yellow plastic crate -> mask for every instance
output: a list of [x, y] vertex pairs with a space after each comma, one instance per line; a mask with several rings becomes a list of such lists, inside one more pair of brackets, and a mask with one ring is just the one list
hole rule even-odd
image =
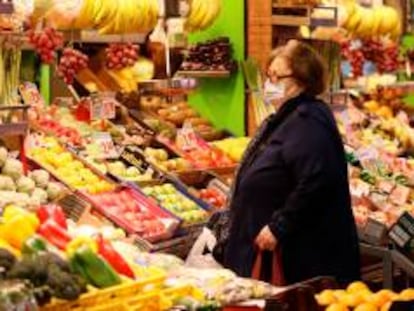
[[[131, 297], [139, 295], [146, 291], [151, 292], [162, 286], [165, 280], [165, 275], [162, 274], [150, 277], [136, 281], [132, 281], [108, 288], [87, 293], [81, 296], [78, 300], [69, 302], [57, 300], [41, 308], [41, 311], [81, 311], [90, 310], [98, 306], [113, 305], [122, 304]], [[113, 309], [112, 307], [111, 311], [119, 310], [121, 311], [124, 309]], [[102, 309], [106, 311], [110, 309]]]

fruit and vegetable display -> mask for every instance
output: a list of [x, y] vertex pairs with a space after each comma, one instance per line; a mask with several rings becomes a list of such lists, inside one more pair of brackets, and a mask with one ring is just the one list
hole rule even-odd
[[218, 189], [214, 187], [208, 187], [204, 189], [201, 189], [198, 193], [199, 198], [206, 202], [207, 203], [211, 206], [217, 209], [222, 209], [226, 207], [227, 200], [227, 196], [221, 191]]
[[207, 220], [208, 215], [206, 211], [202, 208], [194, 201], [189, 198], [182, 193], [172, 184], [167, 183], [159, 186], [147, 187], [143, 187], [143, 192], [147, 195], [156, 199], [162, 207], [166, 209], [175, 215], [181, 218], [187, 224], [201, 223]]
[[250, 142], [250, 138], [248, 137], [242, 137], [240, 138], [229, 138], [218, 141], [213, 141], [212, 145], [221, 150], [226, 154], [233, 160], [237, 162], [240, 162], [245, 151], [247, 147]]
[[237, 64], [232, 58], [232, 47], [229, 38], [224, 37], [208, 41], [203, 43], [199, 43], [190, 49], [188, 54], [180, 69], [184, 71], [233, 71], [237, 68]]
[[185, 171], [192, 168], [190, 163], [186, 160], [180, 157], [176, 156], [170, 156], [168, 152], [165, 149], [159, 148], [148, 147], [144, 149], [143, 153], [149, 162], [153, 164], [157, 167], [164, 171], [168, 172]]
[[396, 72], [400, 67], [401, 64], [399, 58], [399, 48], [397, 43], [389, 40], [383, 40], [370, 38], [368, 39], [360, 39], [359, 43], [352, 40], [346, 40], [341, 43], [341, 53], [343, 58], [348, 61], [351, 67], [352, 75], [354, 78], [361, 77], [364, 73], [364, 66], [368, 61], [375, 66], [375, 71], [381, 74]]
[[129, 0], [120, 2], [110, 1], [103, 1], [83, 0], [81, 6], [80, 10], [72, 26], [78, 29], [97, 29], [100, 34], [121, 34], [147, 32], [155, 27], [158, 19], [159, 7], [158, 1], [154, 0], [142, 1], [135, 1]]
[[380, 87], [372, 93], [350, 103], [345, 110], [337, 111], [336, 116], [346, 147], [350, 178], [350, 190], [352, 195], [354, 215], [357, 223], [360, 228], [364, 229], [369, 219], [379, 222], [390, 228], [399, 218], [405, 212], [413, 213], [414, 209], [413, 193], [413, 162], [407, 155], [412, 154], [414, 133], [410, 125], [410, 121], [406, 113], [402, 108], [402, 93], [396, 89]]
[[344, 9], [344, 17], [341, 22], [341, 27], [345, 29], [347, 32], [356, 37], [363, 38], [370, 38], [380, 36], [389, 36], [395, 39], [401, 34], [402, 29], [401, 18], [398, 12], [394, 7], [383, 5], [379, 5], [368, 8], [362, 6], [355, 1], [347, 1], [343, 7]]
[[0, 147], [0, 167], [1, 171], [0, 176], [0, 205], [15, 204], [25, 207], [33, 205], [43, 204], [56, 199], [66, 192], [65, 188], [62, 184], [52, 181], [49, 175], [49, 173], [43, 170], [34, 170], [25, 174], [23, 163], [19, 160], [12, 157], [9, 152], [5, 147]]
[[62, 47], [64, 42], [63, 39], [63, 34], [59, 32], [55, 29], [51, 27], [46, 27], [39, 32], [35, 32], [34, 30], [29, 31], [28, 35], [29, 41], [34, 47], [36, 52], [39, 54], [42, 62], [48, 64], [52, 64], [56, 60], [57, 54], [57, 50]]
[[412, 301], [414, 298], [414, 289], [407, 289], [397, 293], [390, 290], [381, 290], [377, 292], [372, 292], [367, 285], [361, 282], [353, 282], [344, 290], [332, 290], [328, 289], [321, 292], [315, 296], [316, 299], [319, 305], [329, 311], [345, 311], [349, 310], [360, 311], [373, 311], [377, 310], [386, 311], [391, 310], [391, 306], [393, 302], [404, 301]]
[[[154, 96], [151, 96], [141, 101], [140, 105], [143, 110], [150, 112], [162, 121], [158, 123], [165, 123], [164, 127], [169, 126], [170, 130], [162, 128], [162, 124], [158, 124], [154, 121], [150, 122], [149, 126], [162, 135], [170, 138], [174, 138], [177, 130], [181, 128], [184, 124], [188, 124], [204, 139], [208, 141], [218, 140], [224, 136], [222, 132], [214, 128], [212, 124], [208, 120], [204, 118], [185, 101], [182, 101], [177, 103], [171, 104], [164, 102], [158, 97]], [[169, 131], [164, 134], [165, 131]]]
[[[10, 40], [5, 40], [0, 46], [0, 106], [10, 106], [17, 105], [21, 103], [20, 98], [18, 94], [18, 89], [20, 81], [19, 76], [21, 68], [22, 53], [21, 48], [21, 43]], [[10, 114], [4, 112], [1, 114], [2, 122], [10, 122]]]
[[106, 55], [106, 65], [108, 69], [114, 69], [119, 70], [124, 68], [133, 66], [138, 60], [139, 46], [129, 43], [113, 43], [108, 46], [105, 51]]
[[72, 153], [68, 151], [55, 139], [51, 137], [44, 137], [41, 145], [35, 146], [28, 151], [33, 160], [49, 171], [57, 178], [73, 189], [80, 190], [92, 194], [114, 190], [115, 186], [94, 172], [78, 159]]
[[154, 172], [149, 171], [141, 172], [141, 170], [135, 166], [125, 164], [125, 162], [121, 161], [114, 161], [107, 164], [108, 172], [122, 180], [127, 181], [139, 183], [140, 182], [146, 182], [153, 180], [154, 176]]
[[58, 76], [63, 79], [64, 82], [69, 85], [73, 84], [76, 74], [82, 70], [88, 68], [88, 56], [80, 51], [70, 47], [66, 47], [62, 52], [62, 57], [60, 58], [57, 70]]
[[138, 234], [143, 237], [150, 240], [164, 239], [169, 237], [177, 224], [177, 220], [172, 217], [157, 206], [153, 204], [144, 196], [130, 189], [126, 188], [119, 191], [107, 192], [93, 195], [89, 197], [98, 210], [119, 226], [128, 232]]
[[216, 0], [207, 2], [200, 0], [194, 0], [190, 2], [190, 11], [186, 21], [185, 28], [186, 26], [187, 31], [194, 32], [200, 31], [204, 30], [212, 25], [221, 12], [222, 4], [222, 0]]

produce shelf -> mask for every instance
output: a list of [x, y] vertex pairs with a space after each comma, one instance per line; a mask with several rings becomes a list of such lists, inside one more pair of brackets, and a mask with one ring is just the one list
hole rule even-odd
[[197, 78], [228, 78], [232, 75], [230, 71], [220, 71], [222, 70], [214, 71], [209, 71], [205, 70], [207, 71], [177, 71], [176, 74], [178, 76], [188, 77]]
[[[319, 26], [330, 27], [336, 27], [338, 23], [338, 14], [337, 7], [329, 6], [296, 5], [273, 3], [273, 11], [271, 19], [272, 24], [278, 26], [310, 26], [315, 27]], [[330, 17], [319, 18], [312, 15], [319, 11], [331, 11]]]

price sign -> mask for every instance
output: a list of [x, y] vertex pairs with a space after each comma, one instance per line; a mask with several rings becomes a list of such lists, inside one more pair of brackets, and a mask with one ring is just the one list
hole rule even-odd
[[414, 220], [413, 216], [406, 211], [398, 220], [395, 224], [391, 229], [389, 233], [390, 238], [397, 246], [401, 248], [405, 248], [409, 245], [412, 240], [414, 236]]
[[35, 83], [29, 82], [23, 82], [19, 87], [19, 91], [23, 101], [26, 105], [30, 105], [36, 108], [40, 109], [44, 108], [45, 104], [45, 102], [39, 91]]
[[106, 132], [97, 132], [92, 135], [92, 143], [98, 150], [97, 154], [98, 154], [97, 158], [103, 159], [107, 159], [118, 158], [119, 154], [115, 147], [114, 143], [110, 134]]
[[116, 106], [118, 102], [115, 98], [115, 94], [111, 93], [100, 93], [93, 96], [90, 102], [90, 110], [91, 120], [111, 119], [115, 118], [116, 112]]
[[363, 240], [373, 245], [383, 245], [386, 243], [388, 230], [386, 226], [382, 223], [378, 221], [371, 218], [368, 218], [365, 228], [364, 228], [362, 236]]

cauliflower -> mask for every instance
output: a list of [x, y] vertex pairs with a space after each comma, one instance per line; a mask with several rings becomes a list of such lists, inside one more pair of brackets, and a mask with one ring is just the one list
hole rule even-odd
[[17, 191], [23, 193], [27, 193], [29, 194], [33, 192], [35, 188], [35, 182], [30, 178], [25, 176], [21, 176], [17, 181]]
[[0, 168], [1, 166], [2, 168], [5, 163], [7, 159], [8, 155], [8, 150], [4, 147], [0, 147]]
[[35, 188], [32, 194], [31, 199], [35, 201], [36, 203], [39, 202], [40, 204], [44, 204], [47, 203], [48, 197], [47, 192], [43, 189], [39, 188]]
[[0, 175], [0, 190], [7, 191], [14, 191], [16, 190], [16, 186], [12, 178], [8, 176], [6, 176]]
[[2, 174], [10, 177], [16, 180], [23, 176], [23, 167], [22, 163], [19, 160], [11, 158], [8, 158], [5, 163], [2, 169]]
[[35, 170], [31, 172], [30, 177], [31, 178], [33, 179], [37, 187], [44, 189], [48, 186], [49, 181], [50, 177], [49, 173], [47, 171], [40, 169], [39, 170]]
[[48, 199], [50, 200], [54, 200], [59, 197], [62, 193], [63, 192], [63, 188], [61, 184], [56, 182], [50, 182], [47, 187], [47, 189], [46, 191], [48, 195]]

